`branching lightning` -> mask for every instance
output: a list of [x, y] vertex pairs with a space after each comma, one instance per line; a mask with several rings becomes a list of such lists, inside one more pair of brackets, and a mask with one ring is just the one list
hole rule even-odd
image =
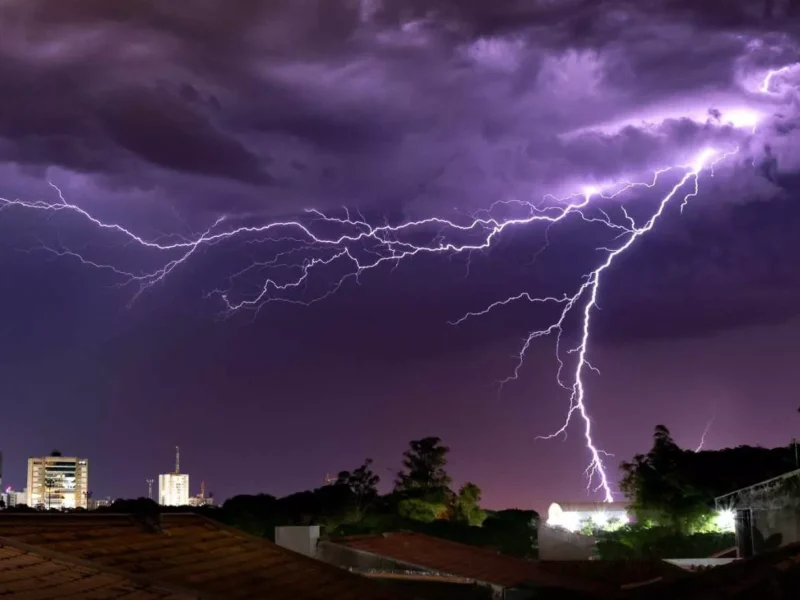
[[[589, 488], [602, 492], [605, 501], [613, 501], [613, 491], [604, 462], [608, 455], [596, 444], [586, 400], [586, 371], [597, 371], [588, 361], [593, 317], [597, 308], [602, 283], [619, 258], [655, 227], [669, 205], [677, 203], [681, 212], [691, 198], [698, 194], [702, 176], [739, 149], [702, 149], [690, 163], [657, 169], [646, 182], [622, 181], [602, 187], [588, 187], [562, 198], [547, 196], [539, 203], [512, 201], [495, 203], [487, 209], [461, 220], [433, 217], [394, 224], [371, 225], [360, 213], [335, 216], [311, 209], [298, 219], [232, 227], [232, 220], [222, 216], [196, 237], [147, 239], [121, 225], [100, 220], [81, 207], [67, 201], [59, 188], [53, 183], [55, 202], [0, 198], [0, 210], [27, 210], [51, 214], [72, 215], [86, 224], [160, 259], [160, 266], [151, 270], [133, 271], [67, 248], [40, 247], [62, 258], [107, 271], [123, 284], [136, 286], [134, 297], [162, 282], [201, 251], [233, 240], [279, 248], [267, 261], [255, 260], [229, 277], [227, 286], [214, 289], [208, 295], [219, 298], [226, 311], [258, 310], [272, 301], [309, 305], [326, 298], [371, 269], [426, 255], [460, 255], [490, 249], [505, 231], [540, 224], [548, 228], [571, 218], [599, 224], [614, 232], [614, 246], [596, 249], [603, 255], [598, 267], [584, 275], [578, 288], [560, 295], [537, 297], [526, 292], [494, 302], [480, 311], [470, 312], [451, 322], [456, 325], [519, 301], [558, 307], [557, 318], [547, 326], [527, 334], [507, 382], [518, 378], [528, 351], [536, 339], [553, 336], [558, 364], [557, 381], [569, 393], [569, 405], [562, 426], [544, 440], [565, 434], [575, 415], [579, 416], [590, 461], [586, 470]], [[614, 221], [602, 204], [635, 190], [658, 191], [664, 178], [675, 178], [649, 218], [639, 224], [623, 206], [617, 206], [622, 218]], [[507, 219], [494, 216], [497, 205], [523, 207], [525, 215]], [[244, 295], [236, 285], [243, 277], [260, 277], [257, 292]], [[760, 91], [769, 93], [774, 78], [794, 69], [794, 65], [767, 72]], [[573, 314], [578, 323], [577, 340], [569, 345], [565, 331]], [[317, 272], [326, 274], [324, 289], [310, 289]]]

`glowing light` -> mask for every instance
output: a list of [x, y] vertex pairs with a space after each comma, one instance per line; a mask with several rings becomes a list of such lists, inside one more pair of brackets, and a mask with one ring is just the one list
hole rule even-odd
[[551, 527], [559, 527], [571, 532], [576, 532], [585, 528], [593, 530], [602, 530], [611, 531], [630, 522], [626, 512], [615, 507], [609, 510], [603, 508], [596, 510], [583, 510], [563, 509], [555, 504], [549, 508], [547, 524]]
[[752, 128], [757, 126], [763, 119], [763, 114], [757, 110], [744, 108], [742, 109], [736, 109], [723, 113], [721, 120], [732, 125], [737, 128]]
[[731, 509], [723, 509], [718, 511], [713, 520], [714, 524], [720, 531], [727, 532], [735, 532], [735, 512]]
[[550, 517], [548, 520], [548, 525], [552, 527], [560, 527], [571, 532], [576, 532], [581, 526], [579, 513], [574, 512], [563, 512], [556, 517]]
[[600, 193], [600, 189], [595, 186], [585, 186], [582, 191], [583, 196], [588, 199]]

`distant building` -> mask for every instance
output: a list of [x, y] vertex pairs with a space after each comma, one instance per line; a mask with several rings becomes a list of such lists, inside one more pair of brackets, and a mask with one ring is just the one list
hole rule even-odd
[[106, 507], [110, 506], [113, 502], [112, 498], [108, 497], [99, 499], [95, 499], [90, 497], [87, 506], [88, 510], [96, 510], [97, 508]]
[[171, 473], [159, 475], [159, 504], [166, 506], [185, 506], [189, 504], [189, 474], [180, 474], [180, 460], [179, 447], [176, 447], [176, 458], [175, 471]]
[[159, 475], [159, 504], [166, 506], [185, 506], [189, 504], [189, 474], [168, 473]]
[[577, 503], [554, 503], [549, 506], [547, 522], [538, 524], [538, 542], [539, 558], [543, 560], [588, 560], [594, 558], [596, 538], [591, 534], [598, 529], [613, 529], [629, 523], [627, 504], [618, 502], [604, 503], [581, 502]]
[[193, 507], [206, 506], [213, 506], [214, 504], [213, 493], [206, 494], [205, 484], [202, 480], [200, 492], [197, 496], [193, 496], [188, 499], [188, 505]]
[[627, 503], [617, 502], [608, 503], [604, 502], [596, 503], [589, 502], [569, 503], [560, 503], [552, 502], [548, 510], [547, 526], [560, 527], [569, 531], [574, 532], [585, 528], [596, 529], [604, 529], [610, 526], [627, 524], [629, 520]]
[[20, 491], [14, 490], [9, 486], [4, 493], [0, 494], [0, 498], [4, 501], [6, 507], [14, 507], [18, 505], [27, 503], [27, 488]]
[[59, 452], [55, 451], [49, 456], [28, 458], [27, 487], [27, 499], [25, 503], [32, 507], [46, 509], [63, 509], [86, 508], [89, 494], [88, 489], [88, 459], [62, 456]]

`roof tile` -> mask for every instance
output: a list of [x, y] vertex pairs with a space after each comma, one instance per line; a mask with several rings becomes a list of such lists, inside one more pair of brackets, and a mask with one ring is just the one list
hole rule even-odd
[[272, 600], [356, 599], [393, 600], [404, 597], [388, 586], [279, 547], [264, 539], [256, 538], [193, 514], [162, 514], [159, 524], [144, 522], [128, 515], [62, 514], [8, 514], [0, 515], [0, 537], [5, 536], [54, 551], [67, 553], [103, 565], [146, 577], [150, 580], [188, 588], [235, 600], [268, 597]]
[[187, 600], [198, 597], [195, 593], [175, 591], [135, 580], [126, 575], [109, 571], [101, 567], [89, 566], [68, 556], [64, 556], [14, 541], [0, 538], [0, 597], [4, 600], [67, 600], [72, 597], [88, 600], [134, 600]]
[[402, 532], [373, 536], [355, 536], [334, 541], [354, 549], [378, 555], [416, 566], [510, 588], [529, 583], [543, 586], [592, 592], [601, 591], [601, 586], [584, 582], [579, 579], [563, 577], [541, 568], [537, 562], [500, 554], [492, 550], [458, 543], [417, 533]]

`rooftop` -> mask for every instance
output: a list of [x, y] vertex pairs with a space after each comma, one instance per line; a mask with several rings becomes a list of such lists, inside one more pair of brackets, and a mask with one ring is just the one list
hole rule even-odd
[[91, 562], [101, 568], [108, 568], [164, 585], [172, 585], [230, 599], [269, 598], [273, 600], [357, 599], [394, 600], [401, 597], [387, 585], [292, 552], [263, 539], [251, 536], [194, 514], [162, 514], [157, 521], [125, 515], [93, 514], [1, 513], [0, 518], [0, 537]]
[[18, 600], [62, 600], [91, 598], [97, 600], [137, 599], [142, 600], [186, 600], [200, 597], [195, 593], [171, 589], [161, 586], [155, 586], [146, 581], [89, 563], [0, 538], [0, 597]]
[[450, 574], [485, 583], [511, 588], [532, 584], [544, 587], [595, 593], [607, 590], [608, 586], [589, 581], [570, 573], [566, 576], [544, 567], [542, 562], [502, 555], [490, 549], [466, 545], [417, 533], [402, 532], [373, 536], [357, 536], [338, 539], [332, 542], [355, 550], [389, 558], [412, 566], [421, 567], [431, 571]]
[[765, 553], [751, 558], [704, 570], [683, 578], [670, 582], [661, 582], [631, 590], [628, 598], [646, 600], [714, 600], [722, 597], [728, 600], [750, 600], [760, 598], [769, 598], [773, 600], [792, 599], [800, 597], [800, 544], [792, 544], [771, 552]]

